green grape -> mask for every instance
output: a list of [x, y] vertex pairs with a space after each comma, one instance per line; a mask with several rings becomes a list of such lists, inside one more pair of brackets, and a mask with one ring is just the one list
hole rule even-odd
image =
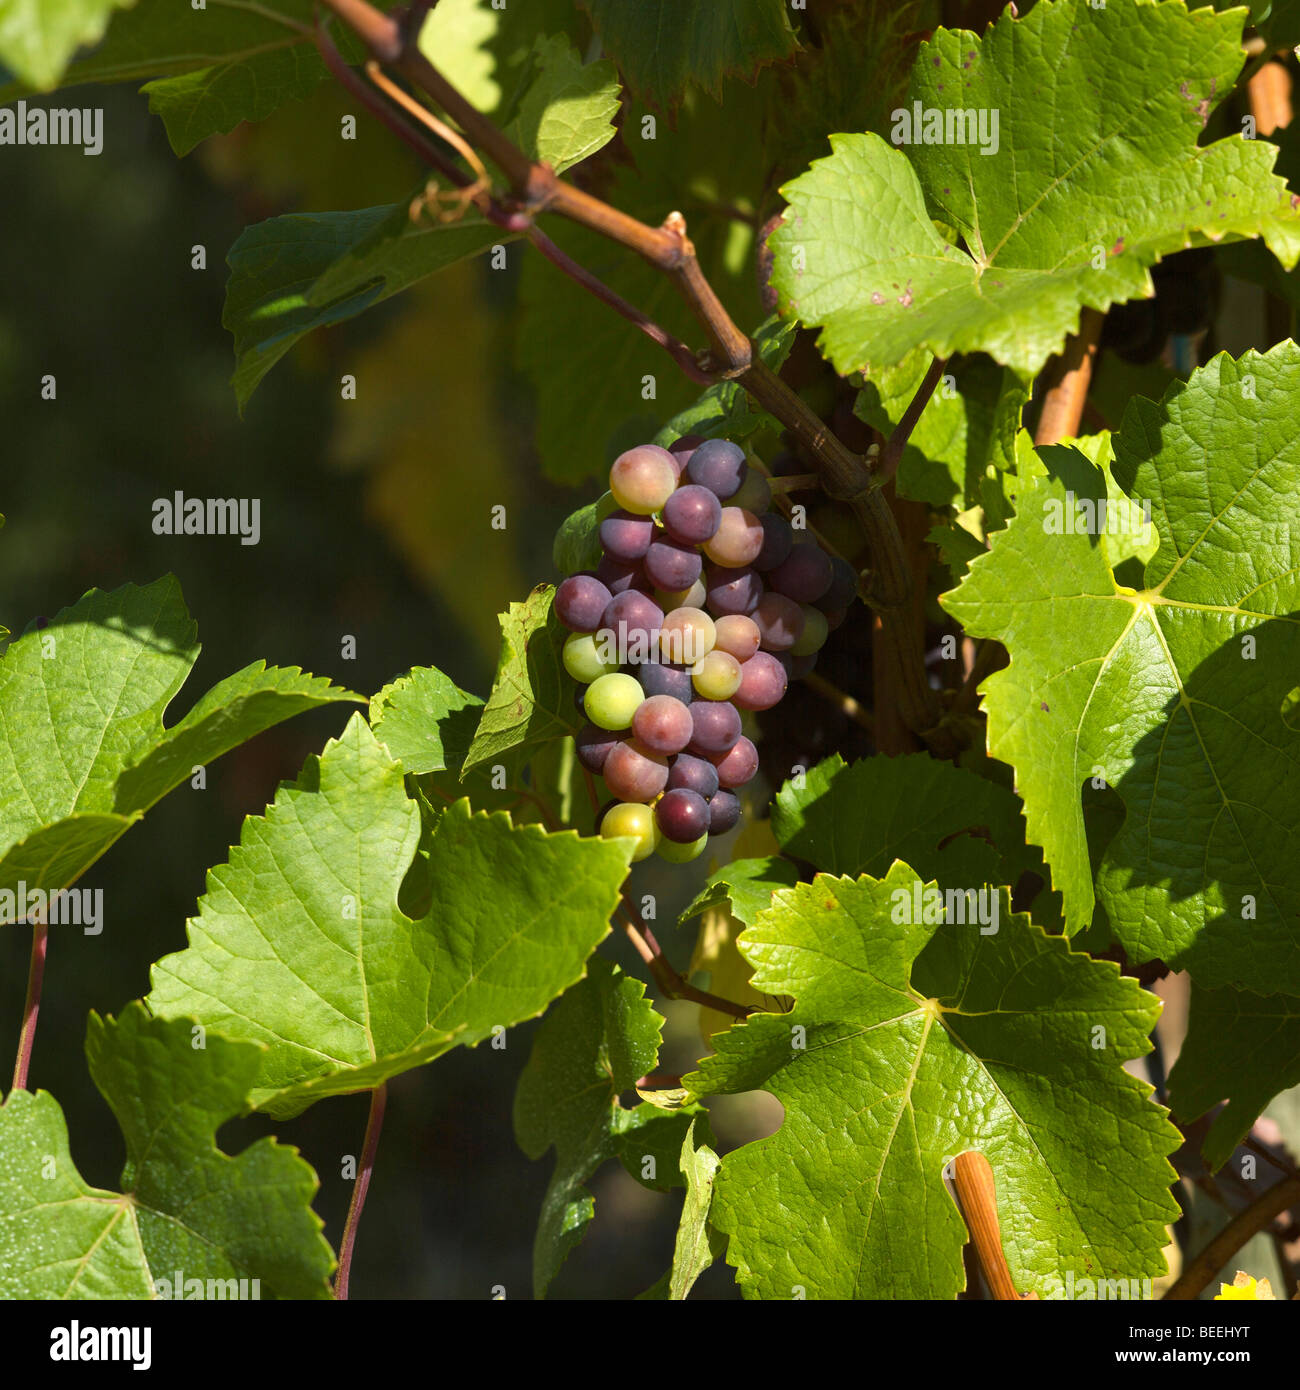
[[740, 663], [729, 653], [714, 649], [692, 666], [692, 679], [695, 690], [707, 700], [725, 701], [729, 699], [739, 688], [742, 677]]
[[801, 635], [788, 650], [792, 656], [809, 656], [819, 651], [826, 641], [829, 633], [829, 625], [825, 613], [810, 604], [801, 605], [804, 618], [804, 627]]
[[590, 684], [603, 676], [617, 672], [620, 667], [617, 659], [609, 660], [604, 656], [605, 645], [598, 640], [599, 633], [573, 633], [565, 640], [562, 656], [564, 668], [575, 680], [583, 684]]
[[635, 803], [617, 803], [607, 811], [601, 822], [600, 837], [612, 839], [627, 837], [637, 840], [637, 846], [632, 856], [632, 862], [638, 862], [649, 857], [660, 846], [660, 837], [655, 823], [653, 810], [647, 805]]
[[687, 844], [676, 843], [663, 836], [660, 837], [656, 850], [660, 857], [670, 863], [684, 863], [695, 859], [703, 852], [707, 844], [709, 837], [707, 833], [695, 841]]
[[624, 673], [602, 675], [588, 686], [584, 696], [584, 708], [589, 720], [607, 731], [617, 731], [629, 728], [636, 710], [645, 698], [642, 686], [634, 677]]
[[766, 477], [751, 465], [746, 471], [740, 489], [728, 499], [729, 505], [738, 507], [758, 516], [767, 511], [771, 504], [772, 494], [770, 485]]

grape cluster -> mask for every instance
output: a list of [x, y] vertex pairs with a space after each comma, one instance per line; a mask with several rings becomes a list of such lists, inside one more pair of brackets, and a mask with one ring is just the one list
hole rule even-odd
[[858, 585], [851, 565], [824, 552], [813, 537], [770, 510], [770, 484], [733, 441], [684, 437], [669, 449], [643, 444], [621, 454], [610, 470], [610, 490], [597, 506], [602, 557], [596, 569], [571, 575], [558, 586], [555, 613], [571, 634], [564, 643], [563, 666], [582, 686], [578, 697], [588, 722], [575, 740], [581, 765], [603, 778], [614, 799], [601, 813], [600, 834], [635, 838], [634, 862], [656, 852], [671, 862], [685, 862], [701, 854], [709, 837], [731, 830], [741, 817], [738, 791], [758, 772], [758, 751], [742, 731], [741, 711], [769, 710], [781, 700], [790, 679], [808, 674], [829, 632], [842, 623]]

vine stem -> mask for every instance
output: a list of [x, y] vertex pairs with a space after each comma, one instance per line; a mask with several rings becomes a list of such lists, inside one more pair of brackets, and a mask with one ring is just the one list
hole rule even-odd
[[1040, 1298], [1036, 1291], [1021, 1295], [1016, 1289], [1002, 1248], [996, 1202], [995, 1181], [988, 1159], [977, 1150], [969, 1150], [955, 1157], [953, 1168], [953, 1180], [960, 1206], [986, 1282], [994, 1298], [1001, 1301], [1031, 1301]]
[[683, 999], [706, 1006], [740, 1019], [746, 1019], [754, 1010], [749, 1007], [696, 988], [688, 983], [667, 959], [652, 931], [624, 896], [623, 905], [627, 918], [624, 930], [653, 976], [657, 985], [668, 998]]
[[1049, 363], [1044, 375], [1047, 387], [1034, 440], [1036, 446], [1045, 446], [1078, 434], [1090, 382], [1104, 315], [1096, 309], [1084, 308], [1081, 313], [1079, 331], [1068, 338], [1063, 353]]
[[387, 1092], [386, 1083], [382, 1083], [372, 1091], [361, 1161], [355, 1182], [340, 1249], [338, 1269], [335, 1282], [335, 1298], [340, 1301], [347, 1301], [351, 1262], [360, 1218], [365, 1202], [372, 1174], [386, 1106]]
[[909, 610], [913, 581], [896, 521], [866, 460], [853, 452], [759, 356], [751, 340], [732, 320], [700, 268], [681, 213], [672, 212], [659, 227], [649, 226], [558, 177], [548, 165], [533, 162], [486, 116], [478, 110], [421, 54], [410, 27], [361, 0], [322, 0], [323, 4], [359, 36], [375, 60], [394, 69], [441, 108], [479, 152], [502, 172], [511, 190], [502, 207], [517, 231], [542, 212], [554, 212], [631, 250], [667, 275], [708, 337], [709, 351], [693, 359], [698, 369], [735, 381], [793, 434], [814, 463], [827, 497], [850, 506], [870, 545], [872, 565], [863, 595], [877, 614], [889, 648], [899, 666], [897, 697], [903, 721], [944, 757], [956, 751], [956, 741], [941, 724], [942, 708], [925, 675], [923, 652], [913, 633]]
[[48, 946], [48, 923], [43, 920], [33, 922], [33, 935], [23, 1019], [13, 1078], [13, 1091], [26, 1089], [38, 1018]]
[[1163, 1297], [1168, 1301], [1189, 1301], [1194, 1299], [1208, 1286], [1216, 1271], [1223, 1267], [1252, 1236], [1264, 1228], [1278, 1215], [1300, 1202], [1300, 1174], [1293, 1174], [1266, 1191], [1236, 1217], [1194, 1257]]
[[887, 441], [880, 463], [879, 474], [884, 479], [892, 478], [896, 473], [908, 441], [939, 383], [943, 378], [948, 359], [935, 358], [922, 381], [907, 409]]

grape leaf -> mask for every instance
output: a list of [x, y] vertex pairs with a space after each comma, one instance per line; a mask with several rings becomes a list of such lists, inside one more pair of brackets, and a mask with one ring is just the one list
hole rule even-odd
[[[760, 1014], [714, 1038], [718, 1051], [683, 1082], [696, 1095], [767, 1089], [786, 1107], [781, 1130], [724, 1157], [714, 1196], [713, 1224], [729, 1237], [728, 1259], [748, 1297], [951, 1298], [963, 1287], [963, 1222], [943, 1189], [943, 1168], [959, 1152], [978, 1148], [993, 1166], [1004, 1248], [1016, 1287], [1023, 1292], [1071, 1267], [1081, 1276], [1138, 1277], [1164, 1271], [1165, 1226], [1179, 1211], [1167, 1190], [1175, 1174], [1166, 1159], [1181, 1137], [1122, 1062], [1146, 1052], [1160, 1003], [1111, 964], [1093, 961], [1010, 911], [1004, 890], [997, 932], [986, 935], [969, 924], [906, 922], [920, 879], [898, 861], [883, 880], [824, 877], [777, 894], [772, 905], [739, 939], [759, 990], [798, 998], [789, 1015]], [[1124, 1153], [1125, 1181], [1110, 1182], [1109, 1155]]]
[[140, 1004], [129, 1004], [116, 1021], [90, 1013], [85, 1050], [92, 1078], [115, 1114], [127, 1146], [121, 1194], [91, 1187], [80, 1177], [69, 1150], [66, 1121], [56, 1100], [47, 1092], [12, 1091], [0, 1108], [0, 1297], [8, 1299], [154, 1298], [155, 1282], [177, 1278], [221, 1281], [223, 1291], [208, 1297], [235, 1297], [235, 1280], [260, 1281], [260, 1297], [328, 1298], [333, 1257], [310, 1204], [319, 1184], [310, 1166], [294, 1151], [266, 1137], [231, 1157], [216, 1147], [217, 1128], [243, 1110], [263, 1049], [210, 1033], [197, 1046], [191, 1019], [152, 1019]]
[[553, 1144], [557, 1161], [543, 1204], [534, 1246], [534, 1296], [542, 1298], [568, 1253], [581, 1239], [594, 1214], [594, 1201], [584, 1185], [604, 1162], [617, 1156], [638, 1156], [649, 1146], [671, 1145], [674, 1176], [685, 1133], [692, 1127], [698, 1106], [669, 1112], [643, 1102], [629, 1110], [620, 1105], [617, 1097], [656, 1065], [663, 1020], [645, 997], [644, 985], [599, 956], [590, 961], [586, 978], [568, 990], [548, 1014], [537, 1033], [529, 1059], [520, 1077], [514, 1104], [514, 1126], [518, 1144], [531, 1159], [540, 1159]]
[[693, 1118], [681, 1148], [679, 1166], [686, 1183], [686, 1194], [675, 1240], [673, 1260], [669, 1271], [653, 1288], [640, 1296], [644, 1299], [685, 1300], [700, 1275], [712, 1265], [725, 1249], [725, 1241], [709, 1222], [715, 1180], [719, 1165], [718, 1155], [703, 1141], [696, 1147], [694, 1131], [695, 1123]]
[[31, 0], [0, 0], [0, 61], [28, 86], [27, 90], [49, 91], [58, 86], [70, 59], [79, 46], [94, 44], [103, 36], [115, 11], [131, 4], [132, 0]]
[[466, 769], [514, 751], [530, 749], [562, 735], [579, 731], [583, 722], [572, 701], [574, 684], [563, 668], [561, 654], [565, 632], [552, 611], [554, 586], [538, 585], [523, 604], [515, 603], [500, 617], [502, 643], [493, 687], [465, 762]]
[[595, 570], [604, 554], [599, 535], [598, 501], [587, 504], [571, 513], [561, 524], [553, 541], [552, 556], [554, 567], [561, 573], [567, 576], [582, 570]]
[[[1300, 490], [1300, 449], [1292, 406], [1300, 387], [1300, 348], [1287, 341], [1263, 356], [1250, 351], [1237, 363], [1221, 354], [1157, 403], [1134, 398], [1114, 439], [1114, 478], [1127, 497], [1149, 504], [1160, 547], [1146, 566], [1141, 592], [1119, 585], [1108, 560], [1107, 537], [1048, 533], [1053, 516], [1076, 515], [1060, 472], [1021, 495], [1019, 513], [972, 564], [963, 584], [940, 600], [971, 634], [1005, 641], [1012, 664], [983, 683], [989, 752], [1014, 766], [1031, 840], [1042, 845], [1072, 928], [1091, 919], [1094, 896], [1080, 796], [1083, 781], [1099, 775], [1123, 797], [1128, 815], [1102, 859], [1096, 882], [1115, 934], [1135, 962], [1159, 957], [1210, 987], [1232, 983], [1261, 992], [1300, 992], [1300, 858], [1295, 851], [1300, 809], [1288, 791], [1300, 761], [1300, 740], [1279, 713], [1300, 669], [1297, 495]], [[1080, 456], [1042, 450], [1044, 461]]]
[[128, 584], [112, 592], [92, 590], [41, 628], [32, 627], [9, 645], [0, 661], [0, 889], [11, 892], [21, 881], [29, 892], [62, 890], [79, 876], [146, 811], [194, 771], [262, 731], [316, 705], [363, 698], [295, 668], [266, 668], [260, 661], [216, 684], [181, 721], [164, 730], [162, 716], [199, 656], [195, 632], [176, 580], [169, 576], [143, 588]]
[[[1181, 5], [1115, 0], [1096, 10], [1085, 0], [1059, 0], [1016, 19], [1006, 10], [981, 39], [968, 32], [939, 30], [917, 57], [907, 103], [897, 112], [890, 140], [914, 137], [904, 150], [871, 133], [832, 136], [832, 153], [782, 190], [791, 205], [772, 239], [782, 311], [821, 329], [820, 350], [843, 373], [897, 363], [921, 346], [940, 357], [979, 349], [1007, 366], [1035, 374], [1078, 325], [1080, 310], [1153, 294], [1149, 265], [1183, 247], [1261, 235], [1286, 266], [1300, 258], [1300, 210], [1281, 179], [1270, 173], [1277, 151], [1264, 142], [1234, 138], [1196, 145], [1209, 112], [1229, 93], [1242, 64], [1241, 13], [1187, 12]], [[943, 127], [943, 143], [918, 143], [930, 111]], [[922, 131], [908, 130], [919, 109]]]
[[616, 133], [612, 122], [620, 107], [620, 89], [613, 63], [599, 61], [584, 65], [569, 39], [561, 34], [538, 37], [532, 54], [534, 75], [504, 131], [516, 145], [561, 173], [602, 148]]
[[1225, 1099], [1229, 1104], [1214, 1120], [1203, 1143], [1203, 1152], [1212, 1169], [1226, 1162], [1270, 1100], [1300, 1082], [1300, 998], [1278, 994], [1267, 997], [1231, 989], [1205, 989], [1193, 984], [1187, 1033], [1169, 1081], [1169, 1093], [1174, 1112], [1187, 1121], [1194, 1120]]
[[[189, 947], [155, 964], [148, 1004], [160, 1016], [192, 1015], [209, 1028], [267, 1044], [251, 1104], [279, 1116], [294, 1115], [324, 1096], [371, 1088], [458, 1045], [470, 1045], [537, 1013], [579, 975], [589, 954], [607, 933], [627, 865], [627, 849], [610, 841], [580, 839], [573, 831], [549, 836], [536, 826], [514, 827], [506, 815], [474, 815], [463, 800], [445, 810], [423, 842], [419, 810], [404, 792], [403, 773], [358, 714], [293, 783], [283, 785], [264, 817], [249, 817], [226, 865], [211, 872], [198, 914], [188, 922]], [[424, 914], [415, 921], [400, 911], [397, 898], [419, 846]]]
[[372, 732], [408, 773], [419, 774], [460, 768], [473, 738], [483, 700], [458, 688], [450, 679], [434, 667], [420, 667], [388, 685], [371, 700], [369, 715]]
[[904, 859], [925, 876], [953, 886], [1014, 882], [1021, 870], [1034, 865], [1026, 846], [1017, 796], [995, 783], [924, 754], [863, 759], [849, 765], [837, 754], [808, 770], [799, 786], [789, 780], [778, 793], [772, 814], [773, 831], [783, 850], [812, 863], [817, 869], [838, 875], [883, 874], [895, 859]]
[[798, 870], [791, 861], [777, 856], [734, 860], [712, 873], [702, 889], [681, 914], [678, 923], [683, 924], [713, 906], [724, 905], [731, 914], [747, 925], [770, 905], [772, 893], [778, 889], [792, 886], [798, 879]]
[[631, 88], [658, 106], [673, 106], [689, 84], [719, 95], [723, 77], [731, 73], [750, 77], [759, 67], [789, 55], [798, 45], [783, 0], [683, 0], [667, 9], [658, 5], [627, 4], [625, 0], [580, 0], [601, 40], [604, 50], [613, 57]]

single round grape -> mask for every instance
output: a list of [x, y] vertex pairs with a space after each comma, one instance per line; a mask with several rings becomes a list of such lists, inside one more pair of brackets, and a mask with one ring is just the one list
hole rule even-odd
[[691, 844], [677, 844], [663, 836], [659, 840], [656, 851], [661, 859], [671, 863], [686, 863], [698, 858], [707, 846], [707, 833]]
[[657, 634], [664, 619], [662, 611], [647, 595], [634, 590], [629, 590], [613, 597], [605, 612], [601, 629], [610, 631], [621, 661], [635, 665], [652, 658], [657, 644]]
[[665, 793], [655, 807], [655, 816], [658, 829], [665, 838], [679, 844], [691, 844], [708, 832], [710, 818], [708, 802], [696, 792], [683, 789], [675, 789]]
[[785, 561], [793, 549], [794, 541], [793, 531], [788, 521], [774, 513], [769, 512], [759, 517], [765, 536], [760, 552], [753, 562], [753, 567], [761, 572], [771, 571]]
[[557, 588], [554, 600], [555, 611], [562, 624], [574, 633], [591, 633], [599, 627], [605, 610], [612, 596], [607, 586], [593, 574], [580, 572], [565, 579]]
[[690, 457], [696, 448], [704, 442], [704, 436], [689, 434], [681, 437], [668, 446], [668, 451], [673, 457], [679, 478], [688, 465]]
[[739, 689], [742, 674], [740, 664], [734, 656], [715, 648], [692, 667], [692, 678], [695, 689], [707, 701], [726, 701]]
[[749, 711], [760, 711], [774, 707], [783, 697], [787, 688], [788, 680], [786, 669], [778, 659], [767, 652], [760, 651], [741, 664], [741, 683], [732, 699], [737, 708]]
[[748, 566], [737, 569], [727, 568], [710, 564], [706, 569], [704, 579], [706, 587], [706, 607], [717, 619], [730, 615], [749, 615], [756, 608], [764, 593], [764, 584], [757, 572]]
[[800, 657], [815, 654], [825, 643], [829, 634], [829, 628], [826, 617], [817, 607], [809, 604], [801, 606], [805, 622], [803, 633], [789, 650], [792, 657]]
[[716, 766], [720, 784], [722, 788], [733, 788], [745, 785], [756, 775], [759, 765], [759, 758], [757, 750], [751, 740], [742, 735]]
[[685, 471], [691, 482], [706, 488], [723, 500], [730, 498], [741, 486], [745, 467], [745, 452], [737, 445], [725, 439], [709, 439], [700, 444], [691, 455]]
[[600, 641], [600, 634], [584, 633], [573, 633], [565, 640], [562, 652], [562, 660], [566, 672], [577, 681], [583, 684], [590, 684], [601, 677], [618, 671], [620, 665], [615, 653], [611, 652], [609, 643]]
[[772, 494], [770, 485], [766, 477], [753, 467], [747, 467], [740, 488], [728, 499], [730, 504], [745, 509], [760, 517], [771, 506]]
[[718, 531], [703, 547], [705, 554], [716, 564], [730, 568], [738, 568], [751, 565], [761, 552], [765, 534], [761, 522], [753, 513], [738, 507], [726, 506], [722, 510]]
[[840, 556], [830, 556], [832, 571], [831, 584], [823, 595], [816, 601], [818, 606], [829, 615], [833, 611], [848, 608], [857, 596], [858, 576], [852, 565]]
[[630, 589], [648, 593], [651, 587], [640, 564], [625, 565], [606, 556], [601, 559], [596, 569], [596, 576], [607, 588], [613, 597]]
[[628, 837], [636, 840], [637, 844], [632, 856], [632, 862], [638, 862], [650, 856], [657, 846], [659, 838], [653, 812], [648, 805], [633, 803], [616, 803], [601, 817], [600, 834], [603, 838], [612, 839]]
[[610, 790], [620, 801], [649, 803], [665, 788], [668, 774], [668, 766], [666, 758], [653, 752], [637, 742], [621, 740], [609, 752], [602, 771], [602, 776]]
[[740, 819], [741, 809], [738, 797], [731, 791], [721, 788], [708, 802], [710, 817], [708, 834], [713, 835], [724, 834], [735, 826]]
[[815, 668], [817, 661], [817, 653], [810, 653], [805, 655], [791, 656], [790, 661], [789, 673], [790, 679], [800, 679], [809, 674]]
[[714, 648], [715, 628], [711, 617], [699, 608], [683, 607], [671, 611], [664, 617], [660, 626], [660, 647], [663, 660], [675, 664], [691, 666]]
[[804, 625], [803, 611], [798, 603], [781, 593], [769, 592], [763, 596], [752, 615], [753, 621], [760, 630], [762, 648], [769, 651], [785, 651], [792, 647], [802, 634]]
[[741, 662], [747, 661], [759, 650], [761, 635], [757, 626], [750, 617], [739, 614], [729, 614], [715, 619], [715, 649], [727, 652]]
[[678, 608], [691, 608], [702, 609], [706, 601], [707, 591], [702, 577], [696, 579], [687, 589], [673, 591], [655, 590], [654, 597], [666, 614]]
[[702, 567], [701, 556], [694, 546], [673, 540], [662, 532], [649, 545], [644, 562], [645, 575], [657, 588], [669, 591], [681, 591], [691, 587], [700, 576]]
[[726, 701], [696, 700], [690, 707], [693, 724], [693, 737], [688, 749], [698, 756], [721, 755], [726, 753], [741, 735], [741, 722], [739, 713], [735, 706]]
[[610, 470], [610, 489], [620, 508], [637, 515], [646, 516], [659, 511], [677, 486], [678, 472], [674, 458], [668, 451], [653, 445], [640, 445], [626, 451], [616, 459]]
[[669, 695], [650, 695], [636, 710], [631, 726], [634, 736], [650, 751], [660, 756], [675, 754], [685, 749], [693, 736], [693, 725], [688, 705]]
[[824, 595], [830, 587], [834, 575], [830, 558], [815, 542], [795, 545], [786, 560], [767, 574], [769, 587], [800, 604], [811, 604]]
[[692, 702], [694, 689], [689, 667], [655, 660], [640, 663], [636, 670], [637, 676], [647, 697], [668, 696], [685, 705]]
[[602, 521], [599, 528], [599, 537], [606, 556], [622, 564], [633, 564], [644, 557], [653, 538], [654, 524], [648, 516], [637, 516], [620, 509]]
[[712, 538], [720, 524], [722, 509], [719, 499], [711, 490], [697, 485], [691, 484], [679, 487], [665, 503], [662, 514], [664, 527], [673, 538], [686, 544], [700, 544]]
[[670, 759], [670, 764], [667, 788], [673, 790], [680, 788], [696, 792], [707, 800], [718, 790], [719, 782], [717, 770], [713, 763], [704, 758], [684, 752]]
[[617, 731], [629, 728], [636, 710], [646, 697], [637, 679], [624, 673], [612, 673], [601, 676], [589, 685], [584, 695], [584, 709], [591, 722], [606, 730]]
[[600, 775], [609, 752], [615, 744], [621, 741], [618, 735], [600, 728], [589, 722], [575, 737], [576, 756], [583, 767], [593, 774]]

